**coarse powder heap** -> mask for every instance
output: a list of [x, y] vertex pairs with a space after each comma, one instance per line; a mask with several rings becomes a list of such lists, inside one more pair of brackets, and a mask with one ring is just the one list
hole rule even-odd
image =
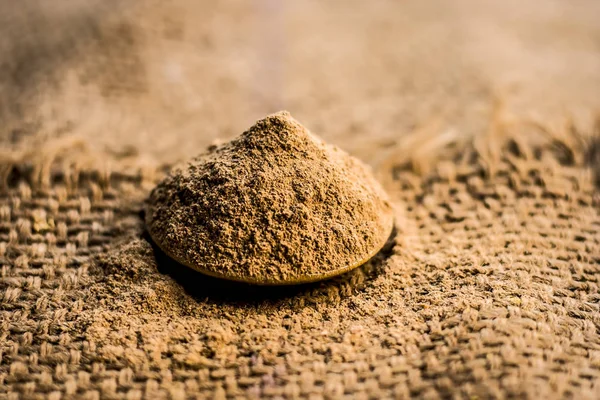
[[146, 220], [151, 237], [164, 252], [182, 264], [212, 276], [258, 284], [289, 284], [320, 280], [360, 265], [380, 249], [390, 234], [393, 221], [391, 206], [384, 191], [363, 163], [336, 147], [325, 143], [307, 130], [286, 112], [279, 112], [262, 119], [236, 139], [198, 156], [184, 166], [177, 168], [151, 192]]

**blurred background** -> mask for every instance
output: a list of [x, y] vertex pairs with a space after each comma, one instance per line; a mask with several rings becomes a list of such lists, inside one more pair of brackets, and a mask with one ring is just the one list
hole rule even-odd
[[213, 141], [232, 138], [267, 113], [285, 109], [314, 132], [372, 164], [403, 135], [421, 129], [457, 132], [468, 136], [484, 131], [497, 104], [517, 118], [532, 118], [556, 124], [570, 117], [578, 124], [588, 125], [600, 109], [600, 1], [594, 0], [460, 0], [434, 1], [412, 0], [245, 1], [139, 0], [1, 0], [0, 5], [0, 146], [6, 151], [44, 146], [57, 138], [76, 137], [92, 151], [116, 159], [136, 159], [151, 164], [170, 163], [193, 156]]

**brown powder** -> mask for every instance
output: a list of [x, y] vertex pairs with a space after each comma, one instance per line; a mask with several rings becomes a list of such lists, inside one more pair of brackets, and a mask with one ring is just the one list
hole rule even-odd
[[384, 191], [372, 176], [367, 166], [336, 147], [326, 144], [293, 119], [286, 111], [262, 119], [236, 139], [197, 157], [183, 167], [176, 169], [151, 192], [146, 219], [150, 235], [167, 254], [183, 264], [213, 276], [261, 284], [280, 284], [312, 281], [335, 275], [365, 261], [382, 247], [391, 231], [392, 210]]

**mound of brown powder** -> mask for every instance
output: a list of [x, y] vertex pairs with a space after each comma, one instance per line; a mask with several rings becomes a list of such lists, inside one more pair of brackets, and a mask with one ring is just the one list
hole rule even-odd
[[213, 276], [261, 284], [281, 284], [313, 281], [337, 274], [366, 260], [382, 247], [391, 231], [392, 210], [385, 193], [364, 164], [336, 147], [326, 144], [293, 119], [286, 111], [262, 119], [236, 139], [197, 157], [183, 167], [176, 169], [151, 192], [146, 219], [150, 235], [165, 252], [183, 264]]

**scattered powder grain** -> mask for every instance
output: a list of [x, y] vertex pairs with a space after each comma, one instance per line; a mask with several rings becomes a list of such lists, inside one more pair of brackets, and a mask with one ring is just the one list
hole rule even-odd
[[364, 164], [336, 147], [326, 144], [293, 119], [286, 111], [262, 119], [236, 139], [219, 147], [213, 147], [184, 166], [176, 169], [151, 192], [146, 218], [149, 233], [157, 244], [169, 255], [183, 264], [213, 276], [261, 284], [281, 284], [313, 281], [334, 275], [367, 259], [381, 248], [390, 234], [392, 223], [392, 208], [384, 191]]

